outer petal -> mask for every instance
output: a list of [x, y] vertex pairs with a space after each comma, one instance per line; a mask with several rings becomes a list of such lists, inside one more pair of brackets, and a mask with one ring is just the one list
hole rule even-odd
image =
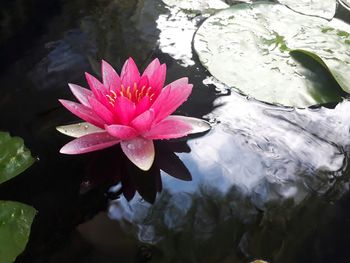
[[103, 85], [107, 87], [109, 89], [114, 91], [119, 89], [121, 82], [121, 80], [119, 76], [114, 69], [110, 64], [103, 60], [102, 61], [102, 69]]
[[120, 124], [127, 125], [128, 125], [135, 115], [135, 111], [136, 107], [134, 103], [125, 97], [118, 97], [116, 100], [114, 109], [117, 116], [120, 123]]
[[132, 140], [124, 141], [121, 142], [121, 147], [126, 156], [128, 157], [130, 161], [134, 163], [136, 166], [145, 171], [149, 170], [153, 163], [155, 154], [153, 142], [152, 140], [149, 140], [139, 137]]
[[154, 119], [154, 111], [152, 110], [148, 110], [141, 114], [132, 121], [130, 125], [136, 129], [141, 133], [143, 133], [149, 130], [150, 130], [152, 124]]
[[101, 103], [93, 97], [89, 97], [89, 101], [91, 106], [95, 112], [99, 117], [105, 121], [105, 123], [110, 124], [115, 122], [115, 119], [113, 113]]
[[104, 96], [107, 91], [107, 88], [98, 80], [94, 77], [88, 73], [85, 73], [86, 78], [89, 86], [93, 93], [96, 98], [97, 99], [101, 101], [103, 96]]
[[162, 88], [163, 88], [166, 77], [166, 65], [164, 64], [162, 64], [152, 76], [152, 77], [149, 78], [149, 85], [154, 88], [157, 94], [158, 95]]
[[182, 78], [173, 82], [165, 87], [161, 92], [151, 107], [155, 113], [155, 118], [154, 122], [157, 123], [168, 116], [172, 113], [182, 104], [187, 100], [192, 91], [192, 85], [188, 83], [188, 78]]
[[143, 134], [143, 137], [149, 139], [164, 139], [179, 138], [185, 136], [190, 133], [191, 129], [192, 131], [192, 126], [184, 121], [175, 119], [167, 118], [156, 125], [149, 131]]
[[90, 107], [89, 100], [88, 102], [88, 97], [93, 95], [93, 93], [91, 91], [80, 86], [75, 84], [70, 84], [69, 82], [68, 86], [69, 84], [70, 89], [75, 97], [77, 98], [79, 102], [85, 106]]
[[61, 148], [60, 152], [66, 154], [80, 154], [94, 151], [103, 149], [114, 145], [120, 142], [120, 141], [110, 135], [106, 132], [98, 132], [100, 133], [95, 133], [83, 136], [76, 139], [70, 142]]
[[121, 140], [129, 140], [134, 138], [137, 137], [138, 133], [134, 128], [128, 126], [122, 125], [113, 125], [107, 126], [106, 124], [105, 128], [108, 133], [114, 137]]
[[82, 136], [86, 135], [100, 132], [104, 132], [104, 130], [95, 126], [90, 123], [86, 122], [81, 122], [83, 123], [79, 123], [61, 126], [57, 126], [56, 128], [60, 133], [76, 138], [82, 137]]
[[131, 58], [129, 58], [125, 63], [123, 66], [121, 74], [122, 83], [125, 87], [125, 88], [129, 86], [132, 88], [135, 82], [137, 84], [140, 78], [140, 74], [136, 65], [133, 59]]
[[92, 109], [78, 103], [66, 100], [59, 100], [63, 105], [66, 108], [70, 111], [75, 115], [84, 120], [98, 127], [103, 128], [105, 123]]
[[147, 67], [144, 71], [142, 75], [143, 76], [148, 76], [148, 78], [152, 77], [153, 75], [159, 67], [160, 65], [159, 59], [157, 58], [153, 60]]

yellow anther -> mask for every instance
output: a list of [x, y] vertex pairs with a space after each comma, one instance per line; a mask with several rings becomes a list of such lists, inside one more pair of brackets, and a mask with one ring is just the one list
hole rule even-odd
[[152, 95], [151, 93], [150, 100], [152, 100], [155, 94], [153, 93]]
[[109, 102], [114, 108], [114, 103], [110, 101]]
[[110, 90], [110, 93], [112, 93], [114, 97], [114, 100], [117, 96], [117, 94], [112, 90]]
[[122, 83], [121, 85], [121, 92], [124, 93], [125, 89], [124, 85]]
[[120, 94], [123, 98], [124, 96], [123, 91], [120, 91]]
[[106, 96], [109, 100], [110, 101], [116, 102], [115, 101], [111, 96], [107, 94]]
[[136, 89], [137, 91], [137, 85], [135, 81], [133, 87], [133, 91], [134, 93]]

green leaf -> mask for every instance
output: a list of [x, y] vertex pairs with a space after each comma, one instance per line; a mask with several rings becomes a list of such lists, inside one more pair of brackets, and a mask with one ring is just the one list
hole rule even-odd
[[[236, 89], [261, 101], [289, 106], [304, 107], [324, 103], [341, 101], [345, 91], [350, 92], [349, 76], [350, 68], [349, 38], [350, 26], [340, 20], [336, 19], [329, 21], [318, 17], [306, 16], [295, 12], [283, 5], [269, 2], [258, 2], [251, 4], [239, 4], [217, 13], [206, 20], [197, 31], [194, 38], [194, 47], [202, 64], [207, 68], [213, 77], [230, 87]], [[294, 56], [291, 50], [301, 49], [316, 54], [328, 67], [314, 62], [306, 54]]]
[[224, 9], [230, 7], [224, 1], [218, 0], [161, 0], [167, 5], [173, 7], [177, 7], [184, 10], [191, 12], [206, 13], [210, 13], [216, 10]]
[[319, 56], [313, 52], [301, 49], [294, 49], [296, 50], [291, 50], [290, 53], [293, 56], [297, 56], [303, 54], [310, 57], [318, 63], [328, 71], [338, 83], [339, 85], [345, 92], [350, 93], [350, 77], [346, 78], [345, 77], [344, 75], [338, 73], [337, 69], [332, 68], [332, 65], [328, 66], [326, 61], [325, 61]]
[[10, 263], [14, 262], [17, 256], [23, 252], [27, 244], [30, 233], [31, 225], [36, 214], [36, 210], [32, 207], [21, 203], [9, 201], [0, 201], [0, 263]]
[[32, 157], [30, 152], [24, 145], [23, 139], [19, 137], [11, 137], [9, 133], [5, 132], [0, 132], [0, 184], [18, 175], [24, 171], [31, 166], [34, 162], [34, 158]]
[[293, 10], [297, 12], [299, 12], [303, 14], [322, 17], [327, 19], [331, 19], [335, 15], [337, 2], [336, 0], [316, 0], [318, 1], [312, 0], [278, 0], [278, 2], [287, 6]]

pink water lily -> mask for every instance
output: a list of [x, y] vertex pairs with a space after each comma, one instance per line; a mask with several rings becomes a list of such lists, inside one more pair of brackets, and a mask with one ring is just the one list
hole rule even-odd
[[119, 76], [108, 62], [102, 61], [102, 82], [86, 72], [86, 78], [91, 91], [74, 84], [69, 84], [71, 91], [80, 103], [64, 100], [60, 100], [64, 107], [86, 122], [73, 125], [62, 126], [57, 128], [60, 132], [77, 138], [62, 147], [60, 152], [66, 154], [80, 154], [103, 149], [120, 143], [122, 150], [131, 161], [142, 170], [148, 170], [152, 165], [155, 154], [153, 140], [179, 138], [191, 133], [202, 132], [209, 129], [210, 125], [205, 121], [194, 118], [174, 115], [170, 116], [179, 106], [185, 102], [191, 93], [192, 87], [187, 78], [181, 78], [169, 84], [163, 88], [166, 75], [166, 64], [160, 64], [158, 59], [153, 60], [141, 75], [132, 58], [129, 58], [125, 63]]

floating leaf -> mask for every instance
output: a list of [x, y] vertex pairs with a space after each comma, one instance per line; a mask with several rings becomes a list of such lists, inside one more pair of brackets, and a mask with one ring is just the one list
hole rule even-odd
[[57, 130], [63, 134], [76, 138], [93, 133], [105, 131], [87, 122], [83, 122], [81, 123], [74, 124], [61, 126], [56, 127]]
[[339, 0], [339, 1], [346, 9], [350, 10], [350, 0]]
[[[306, 66], [302, 61], [294, 59], [288, 51], [300, 49], [316, 53], [324, 61], [343, 89], [349, 92], [350, 88], [348, 74], [350, 70], [349, 36], [350, 26], [339, 20], [334, 19], [330, 22], [322, 18], [305, 16], [297, 13], [282, 5], [266, 2], [260, 2], [252, 4], [239, 4], [219, 12], [206, 20], [198, 30], [194, 39], [194, 47], [202, 63], [214, 77], [230, 87], [234, 87], [246, 94], [263, 101], [290, 106], [305, 107], [317, 104], [340, 101], [343, 93], [341, 89], [329, 74], [325, 68], [318, 63], [313, 63], [312, 67]], [[310, 65], [310, 59], [306, 55], [302, 57]]]
[[36, 210], [32, 207], [21, 203], [9, 201], [0, 201], [0, 263], [10, 263], [14, 262], [17, 256], [23, 252], [27, 244], [30, 232], [31, 225], [36, 214]]
[[213, 10], [224, 9], [230, 7], [224, 1], [218, 0], [163, 0], [164, 3], [169, 6], [175, 6], [188, 11], [204, 13], [209, 12]]
[[32, 157], [30, 152], [24, 145], [23, 139], [18, 137], [11, 137], [9, 133], [5, 132], [0, 132], [0, 184], [18, 175], [24, 171], [31, 166], [34, 162], [34, 158]]
[[292, 56], [303, 54], [308, 56], [317, 62], [325, 68], [334, 78], [345, 92], [350, 93], [350, 78], [345, 78], [344, 75], [346, 74], [339, 74], [337, 70], [330, 67], [327, 64], [323, 59], [316, 54], [310, 51], [299, 49], [295, 49], [297, 50], [293, 50], [290, 52]]
[[278, 0], [278, 2], [287, 6], [293, 10], [294, 10], [303, 14], [322, 17], [327, 19], [331, 19], [335, 15], [336, 9], [336, 4], [337, 6], [336, 0], [316, 0], [318, 1], [312, 0]]

